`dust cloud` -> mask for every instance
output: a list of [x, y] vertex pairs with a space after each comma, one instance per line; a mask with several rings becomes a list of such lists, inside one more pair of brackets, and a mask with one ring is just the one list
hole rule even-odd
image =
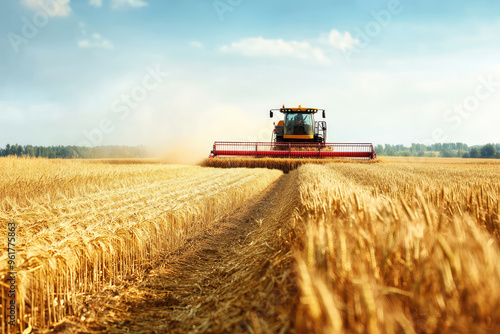
[[194, 139], [183, 139], [170, 142], [165, 145], [165, 147], [159, 147], [155, 149], [157, 158], [158, 156], [163, 162], [171, 164], [187, 164], [192, 165], [201, 163], [206, 158], [209, 156], [211, 148], [209, 142], [200, 138]]
[[268, 141], [272, 130], [269, 119], [260, 115], [253, 115], [238, 108], [230, 106], [220, 106], [199, 115], [179, 128], [177, 129], [175, 137], [164, 141], [153, 146], [154, 151], [154, 155], [167, 163], [176, 164], [198, 164], [208, 157], [213, 147], [214, 141]]

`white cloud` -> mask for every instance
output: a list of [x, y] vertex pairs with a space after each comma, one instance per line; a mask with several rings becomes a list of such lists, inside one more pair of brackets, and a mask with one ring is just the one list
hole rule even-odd
[[91, 0], [89, 1], [90, 5], [97, 7], [102, 7], [102, 0]]
[[282, 39], [266, 39], [262, 37], [252, 38], [245, 38], [237, 42], [221, 47], [220, 50], [224, 52], [231, 52], [253, 57], [262, 56], [289, 57], [316, 62], [324, 64], [332, 64], [331, 60], [328, 55], [337, 50], [344, 52], [355, 47], [360, 41], [354, 38], [349, 32], [342, 32], [335, 29], [316, 38], [305, 41], [286, 41]]
[[96, 33], [94, 33], [90, 39], [85, 39], [78, 41], [78, 47], [81, 48], [97, 48], [110, 49], [114, 49], [114, 45], [108, 40], [103, 38], [100, 34]]
[[123, 9], [128, 7], [137, 8], [148, 6], [148, 3], [142, 0], [111, 0], [111, 5], [112, 9]]
[[71, 11], [70, 0], [21, 0], [21, 3], [26, 7], [33, 10], [38, 11], [43, 11], [48, 15], [52, 17], [59, 16], [63, 17], [68, 16]]
[[196, 41], [192, 41], [191, 43], [190, 41], [190, 46], [194, 47], [195, 48], [203, 48], [203, 44], [200, 42]]
[[260, 56], [288, 57], [295, 58], [328, 64], [331, 63], [320, 48], [312, 46], [309, 42], [287, 41], [280, 39], [266, 39], [262, 37], [258, 37], [256, 38], [245, 38], [228, 46], [227, 45], [220, 48], [221, 51], [238, 53], [247, 56], [251, 56], [255, 57]]
[[[111, 0], [111, 8], [115, 10], [121, 9], [132, 8], [138, 8], [146, 6], [148, 6], [147, 2], [143, 0]], [[96, 7], [102, 7], [103, 3], [103, 0], [89, 0], [89, 4]], [[53, 1], [55, 0], [50, 0]]]
[[350, 33], [346, 31], [347, 32], [342, 33], [333, 28], [327, 36], [323, 36], [319, 39], [325, 44], [327, 44], [343, 51], [346, 51], [356, 46], [360, 41], [354, 38]]

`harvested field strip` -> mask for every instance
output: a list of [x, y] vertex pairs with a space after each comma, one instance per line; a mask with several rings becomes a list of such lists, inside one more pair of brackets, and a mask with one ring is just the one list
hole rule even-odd
[[[150, 331], [184, 333], [212, 332], [219, 333], [245, 333], [252, 332], [273, 333], [294, 332], [294, 306], [299, 302], [295, 276], [292, 266], [292, 245], [296, 243], [295, 228], [289, 223], [293, 221], [299, 200], [296, 173], [281, 177], [267, 192], [254, 198], [241, 210], [223, 220], [211, 231], [190, 243], [180, 252], [178, 257], [153, 270], [141, 284], [117, 299], [106, 299], [115, 309], [128, 307], [129, 321], [124, 323], [112, 322], [113, 308], [103, 307], [105, 316], [99, 319], [99, 324], [106, 332], [115, 333], [125, 332], [146, 333]], [[101, 297], [105, 299], [106, 293]]]
[[[0, 203], [0, 209], [6, 211], [17, 207], [29, 206], [33, 203], [47, 203], [60, 199], [82, 196], [87, 196], [94, 192], [119, 188], [126, 190], [135, 185], [144, 186], [153, 179], [158, 180], [165, 180], [183, 178], [188, 179], [192, 174], [183, 167], [174, 165], [122, 165], [118, 168], [115, 166], [103, 164], [93, 164], [83, 161], [63, 160], [9, 158], [0, 160], [0, 178], [1, 182]], [[157, 175], [153, 178], [153, 174]]]
[[96, 164], [100, 165], [104, 164], [119, 165], [134, 165], [139, 164], [137, 165], [148, 164], [161, 164], [166, 163], [160, 159], [148, 158], [125, 159], [121, 159], [117, 158], [115, 159], [87, 159], [81, 160], [84, 162], [90, 164]]
[[[51, 208], [68, 211], [73, 208], [78, 214], [86, 207], [94, 210], [96, 203], [96, 199], [103, 201], [112, 205], [120, 206], [131, 201], [134, 194], [145, 194], [144, 197], [148, 198], [150, 193], [155, 191], [173, 197], [184, 192], [184, 187], [189, 187], [193, 185], [202, 188], [207, 184], [211, 184], [215, 186], [217, 181], [211, 180], [206, 173], [188, 177], [181, 177], [174, 179], [162, 181], [152, 181], [141, 184], [134, 184], [129, 187], [122, 187], [117, 189], [107, 190], [100, 190], [93, 196], [74, 197], [50, 202]], [[31, 208], [26, 210], [30, 212]]]
[[[83, 294], [96, 294], [106, 285], [117, 284], [128, 276], [137, 277], [160, 261], [163, 257], [179, 248], [189, 239], [195, 237], [222, 219], [261, 191], [280, 176], [282, 172], [262, 170], [226, 170], [204, 169], [200, 167], [184, 167], [182, 172], [174, 168], [155, 166], [141, 165], [147, 170], [140, 173], [121, 173], [120, 184], [109, 186], [104, 184], [87, 196], [66, 197], [58, 196], [51, 202], [29, 200], [19, 207], [15, 206], [10, 211], [0, 210], [0, 220], [4, 225], [12, 220], [18, 224], [17, 264], [19, 293], [18, 297], [25, 328], [28, 323], [41, 329], [60, 320], [65, 316], [79, 314]], [[5, 277], [6, 251], [0, 258], [0, 274]], [[177, 177], [162, 178], [171, 170]], [[43, 198], [43, 194], [32, 194], [32, 198]], [[86, 172], [85, 176], [92, 180], [95, 175]], [[75, 170], [81, 168], [80, 163], [74, 163]], [[71, 164], [63, 166], [71, 171]], [[191, 178], [177, 178], [192, 174]], [[114, 183], [114, 176], [108, 182]]]
[[[219, 177], [217, 182], [211, 179], [208, 174], [202, 174], [191, 179], [159, 182], [152, 182], [152, 185], [143, 187], [135, 187], [132, 189], [122, 189], [111, 191], [102, 191], [91, 196], [75, 198], [68, 200], [55, 201], [48, 205], [37, 205], [23, 209], [16, 210], [15, 219], [22, 219], [25, 214], [31, 219], [25, 224], [39, 225], [40, 220], [50, 222], [51, 216], [56, 221], [62, 218], [76, 218], [80, 219], [88, 215], [94, 215], [97, 211], [101, 216], [107, 213], [115, 214], [121, 211], [126, 211], [135, 206], [142, 204], [144, 208], [153, 207], [157, 207], [161, 204], [165, 210], [174, 207], [180, 207], [180, 204], [187, 201], [194, 196], [209, 196], [213, 193], [229, 189], [233, 183], [243, 176], [236, 175], [237, 178], [229, 178], [231, 174], [235, 175], [236, 170], [231, 173], [226, 173], [223, 177]], [[189, 192], [185, 192], [185, 188], [192, 188]], [[67, 202], [72, 202], [71, 206]]]

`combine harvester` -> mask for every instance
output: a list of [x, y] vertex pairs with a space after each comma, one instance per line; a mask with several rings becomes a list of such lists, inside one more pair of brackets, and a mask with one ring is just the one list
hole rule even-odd
[[322, 113], [322, 117], [325, 118], [326, 114], [324, 109], [311, 108], [302, 108], [299, 104], [299, 108], [287, 108], [283, 105], [281, 109], [274, 109], [270, 110], [270, 117], [273, 118], [273, 111], [278, 111], [284, 114], [284, 120], [280, 120], [278, 124], [274, 126], [271, 142], [222, 142], [216, 141], [209, 158], [222, 157], [259, 157], [282, 158], [341, 158], [361, 160], [375, 160], [377, 156], [372, 143], [326, 143], [327, 127], [326, 121], [315, 121], [314, 117], [320, 110]]

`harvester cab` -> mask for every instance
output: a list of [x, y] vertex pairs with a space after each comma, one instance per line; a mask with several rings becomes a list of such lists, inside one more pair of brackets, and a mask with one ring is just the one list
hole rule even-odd
[[326, 114], [324, 109], [310, 108], [303, 108], [299, 104], [299, 108], [286, 108], [283, 104], [283, 107], [279, 109], [271, 109], [270, 112], [271, 119], [274, 115], [273, 111], [278, 111], [284, 114], [284, 120], [280, 120], [273, 130], [272, 142], [311, 142], [322, 143], [326, 142], [326, 134], [327, 126], [325, 121], [315, 121], [315, 116], [321, 109], [323, 118], [325, 118]]
[[286, 108], [283, 104], [282, 108], [270, 110], [270, 117], [273, 118], [273, 111], [278, 111], [284, 114], [284, 119], [279, 121], [274, 127], [271, 142], [215, 142], [209, 158], [222, 157], [232, 157], [236, 156], [259, 157], [302, 158], [341, 158], [371, 160], [376, 158], [376, 153], [371, 143], [326, 143], [326, 136], [327, 126], [325, 121], [315, 121], [315, 116], [320, 110], [324, 119], [326, 114], [324, 109], [310, 108], [303, 108], [299, 104], [299, 108]]

